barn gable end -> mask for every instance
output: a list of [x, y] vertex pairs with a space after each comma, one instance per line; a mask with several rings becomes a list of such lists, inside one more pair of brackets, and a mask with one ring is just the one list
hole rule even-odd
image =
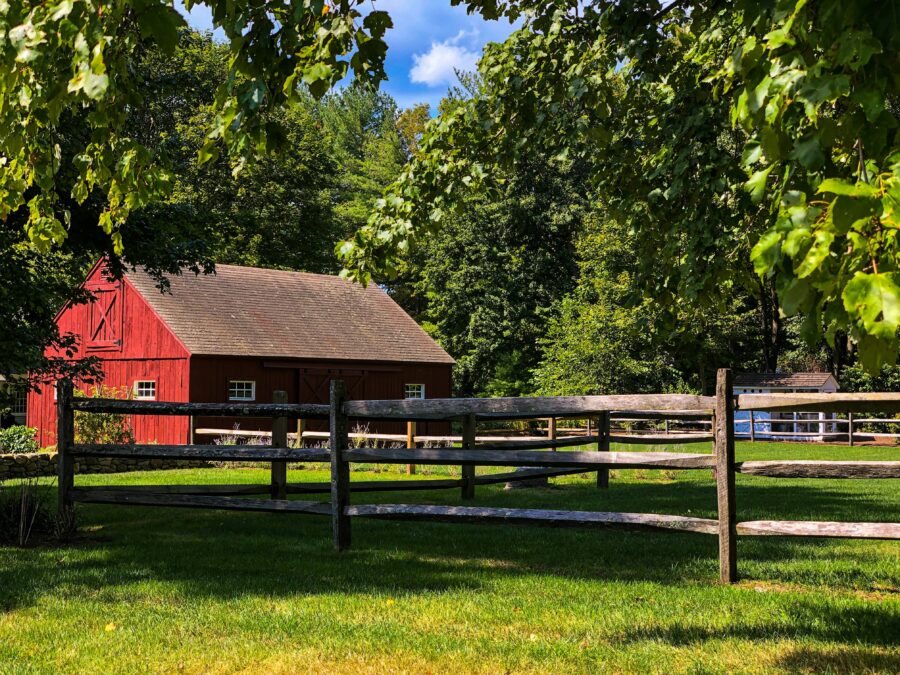
[[[158, 400], [187, 400], [189, 385], [189, 352], [173, 332], [127, 279], [112, 280], [107, 277], [105, 264], [101, 260], [93, 267], [82, 286], [95, 295], [95, 301], [83, 304], [66, 304], [56, 317], [61, 334], [71, 333], [80, 336], [75, 358], [94, 356], [100, 359], [104, 376], [103, 385], [121, 390], [119, 394], [132, 393], [136, 382], [153, 382]], [[29, 393], [27, 423], [39, 430], [39, 443], [44, 447], [55, 443], [56, 414], [53, 383], [42, 383], [38, 391]], [[134, 418], [133, 424], [135, 433], [140, 439], [161, 442], [184, 442], [188, 432], [188, 421], [177, 418], [166, 422], [159, 418]], [[88, 394], [92, 385], [83, 385], [79, 388]], [[61, 357], [60, 351], [50, 351], [47, 355]]]

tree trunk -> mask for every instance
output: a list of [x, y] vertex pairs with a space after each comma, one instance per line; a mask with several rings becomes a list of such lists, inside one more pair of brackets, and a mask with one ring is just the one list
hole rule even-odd
[[778, 301], [773, 280], [759, 280], [759, 308], [761, 324], [761, 332], [763, 340], [763, 363], [765, 372], [773, 372], [777, 369], [778, 359], [784, 340], [782, 319], [780, 315]]

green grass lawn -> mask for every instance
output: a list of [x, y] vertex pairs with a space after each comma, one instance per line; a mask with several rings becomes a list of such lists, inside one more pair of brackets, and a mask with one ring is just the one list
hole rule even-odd
[[[717, 540], [705, 535], [354, 520], [352, 550], [340, 555], [332, 551], [329, 519], [311, 516], [79, 505], [79, 540], [69, 547], [0, 548], [0, 672], [279, 672], [734, 671], [900, 671], [900, 543], [786, 538], [740, 538], [738, 546], [741, 582], [732, 588], [718, 585]], [[597, 491], [593, 474], [553, 480], [554, 488], [503, 492], [502, 486], [478, 487], [477, 505], [668, 513], [715, 517], [715, 486], [709, 472], [618, 471], [608, 491]], [[737, 476], [738, 519], [900, 520], [899, 481], [784, 480]], [[76, 484], [267, 482], [263, 469], [219, 469], [76, 477]], [[738, 459], [795, 458], [897, 459], [896, 448], [738, 444]], [[354, 502], [459, 503], [458, 490], [354, 496]], [[291, 471], [292, 481], [327, 480], [325, 470]], [[397, 478], [396, 472], [356, 471], [353, 479]]]

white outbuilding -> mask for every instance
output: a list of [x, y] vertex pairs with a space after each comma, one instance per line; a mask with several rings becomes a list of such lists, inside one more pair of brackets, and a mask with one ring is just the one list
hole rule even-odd
[[[813, 412], [798, 413], [794, 412], [781, 413], [755, 412], [736, 412], [735, 419], [735, 432], [737, 436], [769, 439], [812, 440], [822, 441], [828, 436], [836, 434], [836, 425], [828, 421], [834, 419], [833, 413]], [[734, 384], [734, 394], [803, 393], [834, 393], [840, 388], [833, 374], [826, 372], [801, 372], [799, 373], [746, 373], [736, 374]]]

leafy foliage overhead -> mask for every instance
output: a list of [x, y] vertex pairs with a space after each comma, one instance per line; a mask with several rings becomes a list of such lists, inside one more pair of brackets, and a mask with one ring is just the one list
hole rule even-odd
[[[337, 249], [351, 277], [361, 280], [398, 270], [408, 249], [440, 223], [455, 193], [488, 181], [498, 168], [517, 163], [538, 149], [552, 156], [592, 158], [598, 183], [608, 182], [609, 170], [627, 171], [616, 159], [634, 150], [632, 128], [638, 122], [658, 144], [657, 165], [666, 167], [649, 199], [644, 180], [633, 181], [615, 196], [648, 206], [647, 217], [631, 216], [631, 227], [657, 244], [663, 255], [647, 258], [648, 265], [667, 265], [673, 272], [667, 287], [674, 298], [713, 296], [733, 255], [720, 248], [720, 222], [745, 239], [756, 273], [774, 283], [785, 314], [805, 314], [807, 338], [849, 332], [858, 343], [862, 360], [872, 369], [897, 358], [900, 320], [900, 279], [895, 278], [900, 257], [897, 238], [900, 198], [900, 140], [898, 136], [900, 49], [900, 11], [877, 0], [739, 0], [733, 3], [594, 0], [582, 3], [472, 1], [470, 9], [522, 19], [524, 25], [503, 44], [488, 46], [478, 68], [486, 91], [467, 105], [447, 110], [429, 125], [417, 155], [381, 201], [366, 227]], [[724, 136], [691, 138], [685, 131], [709, 112], [717, 112], [720, 125], [730, 127], [735, 158], [719, 180], [694, 180], [715, 158], [705, 151], [690, 156], [690, 149], [723, 148]], [[674, 197], [686, 208], [662, 229], [652, 213]], [[697, 112], [671, 110], [671, 104], [693, 96]], [[735, 169], [741, 170], [741, 197], [726, 180]], [[705, 218], [700, 201], [720, 210], [720, 217]], [[758, 228], [748, 227], [743, 218], [752, 212], [756, 204]], [[678, 196], [678, 187], [689, 185], [694, 197]], [[736, 203], [748, 197], [752, 205]]]
[[[439, 226], [448, 209], [464, 203], [457, 194], [511, 173], [523, 158], [535, 155], [592, 162], [597, 186], [607, 186], [612, 208], [633, 204], [625, 218], [641, 246], [658, 248], [645, 262], [670, 271], [649, 289], [666, 299], [711, 302], [729, 278], [743, 284], [744, 257], [751, 249], [754, 271], [775, 287], [784, 313], [804, 315], [806, 336], [851, 334], [871, 370], [897, 359], [900, 316], [897, 227], [900, 204], [900, 142], [897, 135], [900, 11], [882, 0], [554, 0], [449, 0], [487, 18], [521, 22], [506, 43], [489, 45], [479, 67], [485, 94], [447, 108], [417, 138], [413, 158], [381, 200], [368, 224], [338, 249], [349, 275], [360, 280], [397, 272], [417, 241]], [[0, 15], [0, 218], [21, 217], [32, 244], [44, 251], [66, 239], [74, 207], [96, 198], [103, 204], [97, 220], [121, 254], [127, 215], [170, 194], [173, 182], [165, 147], [148, 146], [128, 125], [129, 112], [141, 106], [144, 82], [132, 67], [140, 53], [153, 47], [171, 55], [183, 37], [184, 20], [169, 0], [7, 0]], [[317, 98], [348, 75], [371, 85], [384, 79], [385, 36], [391, 17], [361, 0], [203, 0], [185, 6], [206, 5], [228, 41], [228, 65], [212, 102], [213, 124], [197, 156], [211, 162], [223, 148], [237, 171], [253, 155], [283, 145], [285, 134], [279, 111], [310, 93]], [[84, 134], [62, 141], [61, 133], [72, 118], [84, 119]], [[71, 201], [60, 199], [62, 169], [70, 172]], [[641, 166], [622, 161], [652, 146]]]
[[[26, 207], [28, 234], [32, 243], [43, 251], [66, 240], [71, 211], [57, 201], [56, 183], [62, 156], [59, 136], [69, 115], [85, 114], [87, 131], [73, 156], [78, 177], [71, 189], [75, 203], [83, 203], [95, 189], [106, 197], [98, 223], [112, 238], [116, 252], [123, 252], [121, 228], [133, 210], [166, 197], [171, 189], [172, 176], [164, 152], [146, 145], [128, 131], [127, 112], [143, 102], [145, 84], [133, 67], [135, 57], [153, 47], [171, 56], [182, 38], [185, 21], [169, 0], [64, 0], [36, 3], [25, 0], [4, 1], [0, 15], [0, 112], [0, 220]], [[376, 83], [384, 78], [385, 32], [392, 23], [383, 11], [360, 12], [361, 0], [341, 0], [327, 5], [323, 0], [262, 1], [234, 0], [186, 1], [186, 9], [203, 4], [210, 9], [215, 27], [223, 31], [229, 43], [228, 68], [214, 96], [215, 121], [198, 158], [203, 162], [214, 158], [223, 145], [239, 165], [258, 152], [278, 146], [284, 139], [280, 125], [269, 113], [303, 97], [301, 82], [317, 98], [352, 71], [357, 79]]]

